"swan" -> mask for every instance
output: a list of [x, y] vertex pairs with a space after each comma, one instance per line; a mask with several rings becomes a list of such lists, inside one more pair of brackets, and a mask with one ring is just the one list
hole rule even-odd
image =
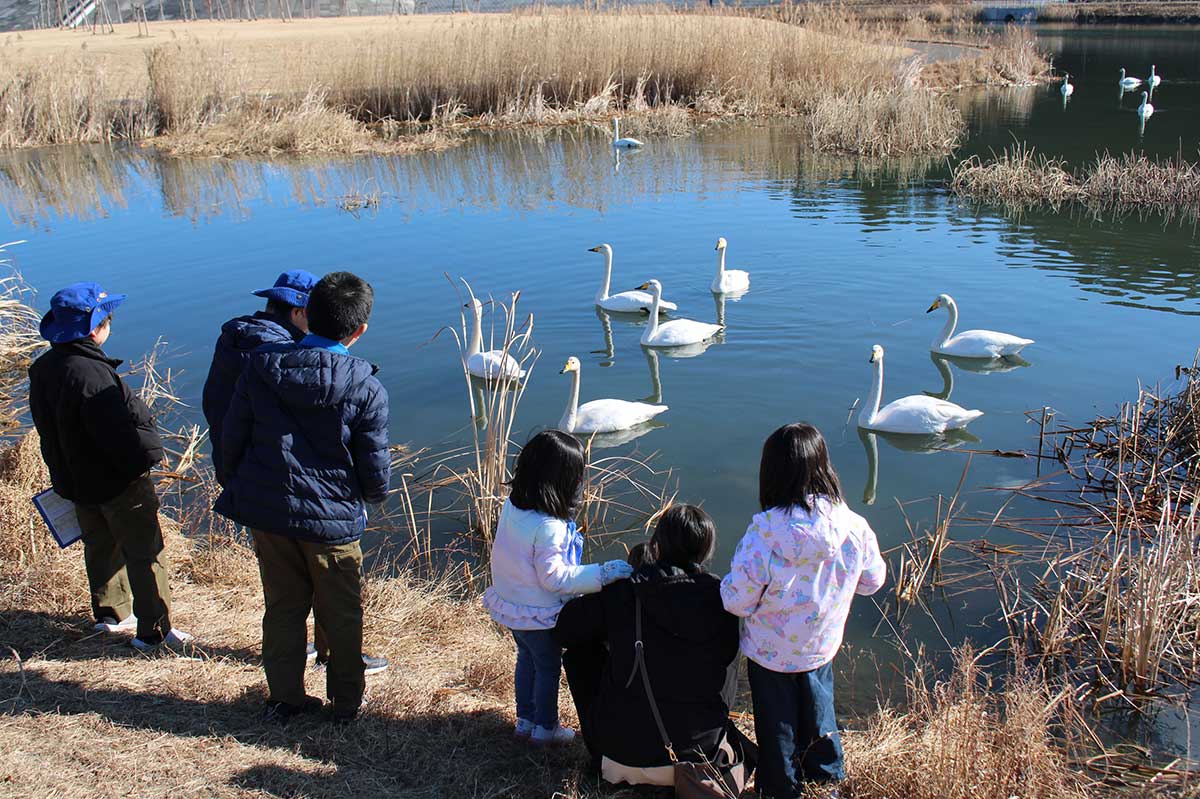
[[1152, 63], [1151, 73], [1147, 81], [1148, 85], [1152, 88], [1155, 88], [1161, 84], [1161, 77], [1156, 72], [1156, 67]]
[[995, 358], [1015, 355], [1035, 341], [1005, 333], [986, 330], [968, 330], [954, 335], [958, 320], [958, 310], [955, 301], [948, 294], [940, 294], [927, 310], [928, 314], [941, 307], [946, 307], [948, 314], [948, 319], [942, 330], [931, 344], [930, 349], [937, 353], [961, 357], [986, 358]]
[[644, 144], [640, 141], [633, 138], [621, 138], [619, 131], [619, 118], [613, 117], [613, 137], [612, 146], [615, 148], [628, 149], [641, 148]]
[[874, 344], [869, 362], [874, 364], [874, 377], [871, 392], [858, 417], [858, 426], [865, 429], [885, 432], [926, 434], [961, 428], [983, 415], [982, 411], [965, 409], [955, 403], [927, 396], [910, 395], [893, 401], [883, 408], [879, 407], [882, 393], [884, 349]]
[[569, 400], [558, 427], [564, 432], [577, 434], [610, 433], [642, 425], [667, 410], [669, 406], [616, 399], [598, 399], [579, 405], [581, 363], [576, 356], [570, 356], [560, 374], [572, 373], [573, 377]]
[[726, 270], [725, 265], [727, 243], [725, 238], [719, 236], [715, 248], [718, 254], [716, 274], [711, 285], [711, 291], [718, 294], [746, 292], [749, 288], [750, 282], [748, 272], [741, 270]]
[[714, 337], [723, 330], [723, 326], [684, 319], [677, 319], [659, 323], [658, 314], [662, 289], [660, 282], [656, 280], [651, 280], [639, 287], [639, 290], [649, 290], [653, 298], [653, 309], [650, 315], [649, 324], [641, 337], [641, 344], [645, 346], [660, 347], [676, 347], [687, 345], [698, 344]]
[[465, 362], [469, 373], [474, 376], [489, 380], [502, 379], [523, 379], [526, 375], [519, 362], [509, 354], [501, 350], [482, 351], [482, 314], [483, 304], [472, 295], [468, 304], [464, 306], [472, 309], [474, 322]]
[[1060, 88], [1061, 93], [1064, 98], [1071, 96], [1074, 91], [1074, 86], [1069, 82], [1070, 76], [1068, 72], [1064, 76], [1063, 82]]
[[1126, 78], [1126, 70], [1121, 67], [1119, 85], [1123, 88], [1132, 88], [1136, 87], [1142, 83], [1141, 79], [1131, 76]]
[[[622, 313], [634, 313], [649, 312], [654, 300], [649, 293], [638, 290], [620, 292], [613, 295], [609, 294], [612, 272], [613, 253], [610, 244], [604, 243], [588, 249], [589, 252], [603, 253], [605, 260], [604, 277], [595, 297], [595, 304], [604, 310]], [[677, 310], [677, 304], [663, 300], [659, 304], [659, 312]]]
[[1148, 102], [1148, 94], [1144, 90], [1142, 93], [1142, 100], [1137, 110], [1138, 115], [1143, 119], [1150, 117], [1154, 112], [1154, 106]]

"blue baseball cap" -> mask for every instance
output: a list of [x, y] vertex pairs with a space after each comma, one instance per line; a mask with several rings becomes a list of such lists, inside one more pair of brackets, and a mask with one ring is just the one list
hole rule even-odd
[[309, 294], [317, 282], [318, 278], [306, 270], [292, 270], [281, 273], [271, 288], [254, 291], [254, 295], [287, 304], [293, 307], [306, 307], [308, 302]]
[[53, 344], [65, 343], [85, 338], [125, 301], [127, 294], [107, 294], [97, 282], [81, 282], [69, 286], [54, 294], [50, 302], [50, 310], [43, 316], [39, 328], [41, 336]]

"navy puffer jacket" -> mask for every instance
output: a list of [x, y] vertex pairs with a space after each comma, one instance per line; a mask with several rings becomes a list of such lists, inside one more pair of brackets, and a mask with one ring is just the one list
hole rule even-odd
[[360, 358], [323, 349], [284, 344], [266, 346], [254, 352], [236, 386], [224, 424], [222, 439], [223, 468], [227, 481], [214, 509], [233, 521], [258, 530], [326, 544], [342, 544], [358, 540], [365, 526], [365, 503], [381, 503], [386, 497], [390, 475], [387, 391], [375, 376], [376, 368]]
[[298, 340], [303, 334], [285, 321], [263, 310], [254, 314], [231, 319], [222, 326], [220, 336], [215, 346], [213, 358], [202, 393], [202, 409], [209, 428], [213, 464], [218, 482], [224, 485], [224, 474], [221, 451], [222, 422], [231, 401], [236, 383], [253, 351], [261, 346], [287, 343]]

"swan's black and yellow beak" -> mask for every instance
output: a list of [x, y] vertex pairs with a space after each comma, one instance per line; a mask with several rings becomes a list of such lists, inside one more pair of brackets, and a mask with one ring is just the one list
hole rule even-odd
[[649, 283], [644, 283], [638, 286], [637, 286], [635, 290], [648, 290], [651, 288], [650, 287]]
[[935, 300], [927, 310], [926, 313], [930, 313], [939, 308], [940, 306], [940, 300]]
[[574, 370], [571, 363], [568, 361], [560, 371], [560, 374], [565, 374]]
[[591, 252], [600, 252], [601, 248], [598, 246], [594, 246], [596, 247], [589, 248], [588, 251]]

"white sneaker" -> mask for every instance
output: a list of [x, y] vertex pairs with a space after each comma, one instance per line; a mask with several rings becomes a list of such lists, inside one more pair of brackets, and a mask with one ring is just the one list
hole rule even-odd
[[532, 733], [536, 726], [534, 722], [524, 719], [518, 719], [514, 729], [514, 736], [519, 739], [526, 740], [530, 739]]
[[573, 729], [558, 725], [554, 730], [538, 726], [531, 732], [530, 741], [534, 746], [559, 746], [568, 744], [574, 741], [575, 733]]
[[137, 624], [136, 615], [130, 614], [125, 620], [118, 621], [110, 617], [104, 617], [94, 624], [94, 628], [95, 632], [112, 633], [126, 632], [132, 630], [136, 630]]
[[163, 647], [174, 650], [178, 650], [194, 640], [194, 636], [181, 630], [173, 628], [162, 641], [154, 644], [148, 644], [135, 636], [130, 642], [131, 646], [141, 652], [153, 652]]

